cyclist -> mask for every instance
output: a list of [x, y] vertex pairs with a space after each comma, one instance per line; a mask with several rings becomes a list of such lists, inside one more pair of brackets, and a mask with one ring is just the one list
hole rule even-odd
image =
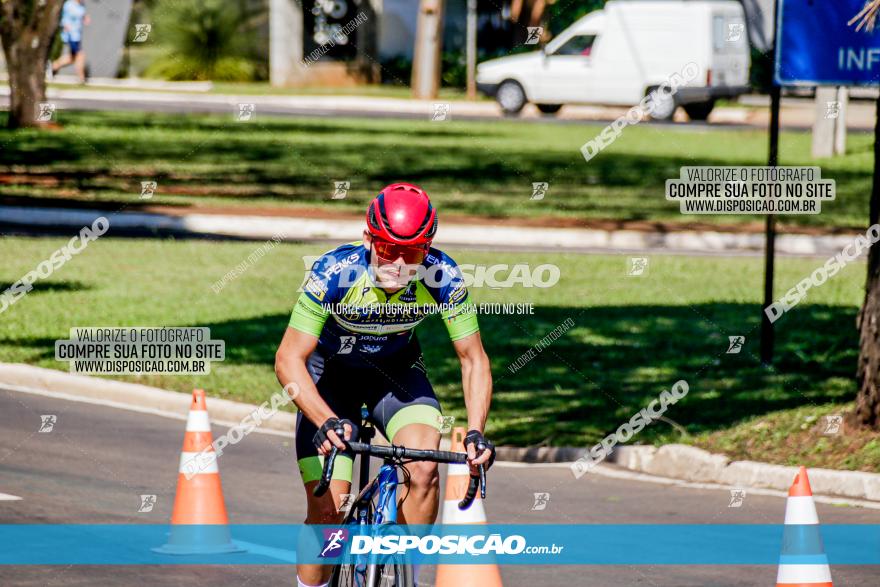
[[[308, 501], [306, 524], [335, 524], [343, 518], [337, 511], [341, 495], [351, 492], [352, 458], [341, 453], [337, 459], [329, 492], [318, 499], [311, 494], [321, 475], [324, 457], [334, 446], [345, 449], [342, 439], [356, 438], [363, 403], [382, 433], [394, 444], [421, 449], [439, 449], [441, 416], [440, 406], [429, 381], [414, 327], [432, 312], [439, 310], [460, 361], [469, 429], [465, 443], [473, 475], [480, 464], [491, 465], [496, 449], [482, 436], [490, 404], [492, 383], [489, 360], [483, 348], [476, 315], [459, 268], [449, 256], [430, 246], [437, 229], [437, 213], [424, 190], [409, 183], [397, 183], [385, 187], [369, 206], [363, 240], [346, 244], [327, 253], [313, 264], [276, 355], [275, 371], [282, 386], [295, 383], [300, 391], [294, 399], [298, 410], [295, 446]], [[406, 465], [410, 483], [398, 520], [404, 524], [432, 524], [436, 519], [439, 502], [439, 476], [436, 463], [416, 462]], [[299, 587], [326, 586], [332, 567], [317, 565], [297, 565]]]

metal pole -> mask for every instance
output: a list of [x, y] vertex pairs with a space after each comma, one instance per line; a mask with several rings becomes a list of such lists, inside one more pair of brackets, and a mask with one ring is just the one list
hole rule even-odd
[[[761, 360], [763, 364], [770, 365], [773, 359], [774, 345], [774, 335], [773, 324], [769, 319], [766, 310], [773, 302], [774, 263], [775, 259], [775, 216], [771, 214], [766, 217], [765, 234], [765, 263], [764, 300], [762, 308], [761, 337]], [[768, 166], [776, 166], [778, 161], [779, 110], [780, 106], [780, 87], [775, 85], [771, 89], [771, 109]]]
[[[774, 335], [773, 324], [769, 319], [766, 310], [773, 302], [774, 263], [775, 257], [775, 216], [771, 214], [766, 217], [765, 234], [765, 258], [764, 299], [762, 307], [761, 324], [761, 347], [760, 351], [762, 364], [767, 365], [772, 364], [774, 349]], [[781, 89], [775, 82], [775, 66], [777, 39], [778, 0], [774, 4], [774, 11], [773, 44], [771, 56], [771, 70], [773, 76], [770, 93], [771, 102], [770, 109], [768, 166], [775, 167], [778, 162], [779, 117]]]
[[467, 0], [466, 60], [467, 97], [470, 101], [476, 99], [476, 90], [475, 75], [477, 56], [477, 0]]

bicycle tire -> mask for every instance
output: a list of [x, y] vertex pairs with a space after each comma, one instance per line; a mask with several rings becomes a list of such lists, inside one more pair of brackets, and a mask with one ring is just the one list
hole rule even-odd
[[388, 565], [377, 565], [376, 574], [380, 581], [374, 586], [367, 586], [365, 575], [360, 573], [355, 569], [355, 565], [338, 565], [331, 576], [330, 587], [414, 587], [412, 579], [412, 567], [396, 563]]
[[[369, 567], [360, 571], [356, 569], [356, 565], [351, 564], [335, 565], [329, 581], [330, 587], [414, 587], [412, 572], [412, 567], [396, 563], [376, 565], [376, 574], [379, 578], [377, 585], [367, 585], [366, 579]], [[343, 526], [349, 525], [358, 512], [358, 508], [352, 508], [346, 515], [343, 521]], [[373, 508], [370, 502], [366, 518], [368, 523], [373, 523]]]

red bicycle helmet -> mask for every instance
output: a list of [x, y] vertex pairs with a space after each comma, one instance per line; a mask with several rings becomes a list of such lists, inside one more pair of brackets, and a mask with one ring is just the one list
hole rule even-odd
[[437, 229], [437, 216], [426, 192], [416, 185], [405, 183], [396, 183], [386, 186], [370, 204], [366, 215], [368, 231], [374, 237], [392, 243], [403, 245], [415, 245], [430, 244], [434, 237]]

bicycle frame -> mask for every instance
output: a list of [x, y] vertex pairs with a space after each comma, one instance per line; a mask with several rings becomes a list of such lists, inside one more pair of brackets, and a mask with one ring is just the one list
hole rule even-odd
[[[356, 508], [357, 518], [350, 521], [351, 525], [367, 525], [396, 524], [398, 512], [397, 495], [398, 478], [396, 466], [387, 461], [381, 466], [376, 477], [369, 482], [369, 468], [370, 460], [368, 456], [361, 454], [360, 467], [360, 492], [351, 507]], [[359, 576], [364, 577], [363, 587], [370, 587], [378, 584], [377, 565], [368, 563], [368, 555], [357, 555], [354, 564]], [[358, 437], [360, 442], [368, 442], [375, 436], [375, 429], [368, 424], [366, 410], [362, 412], [362, 423]], [[378, 496], [372, 522], [368, 521], [367, 516], [372, 500]]]
[[[376, 430], [369, 424], [367, 411], [363, 409], [357, 442], [351, 441], [346, 443], [352, 452], [360, 455], [360, 490], [343, 524], [350, 526], [371, 526], [367, 533], [374, 534], [382, 527], [397, 525], [398, 514], [397, 491], [398, 485], [398, 468], [408, 462], [422, 460], [440, 463], [467, 463], [467, 455], [463, 453], [424, 449], [414, 449], [401, 446], [376, 446], [369, 442]], [[401, 568], [400, 574], [395, 571], [395, 578], [402, 578], [403, 582], [396, 581], [396, 585], [412, 586], [411, 567], [391, 556], [386, 560], [370, 563], [368, 555], [359, 553], [351, 563], [354, 569], [354, 579], [358, 587], [373, 587], [379, 584], [378, 570], [391, 565]], [[457, 504], [460, 509], [467, 509], [474, 500], [479, 489], [485, 499], [485, 467], [479, 465], [480, 476], [472, 476], [463, 499]], [[323, 496], [330, 486], [335, 459], [339, 453], [338, 447], [333, 447], [324, 463], [320, 482], [313, 491], [314, 496]], [[370, 457], [382, 458], [384, 462], [375, 478], [369, 481]], [[372, 504], [375, 497], [376, 501], [375, 511]]]

